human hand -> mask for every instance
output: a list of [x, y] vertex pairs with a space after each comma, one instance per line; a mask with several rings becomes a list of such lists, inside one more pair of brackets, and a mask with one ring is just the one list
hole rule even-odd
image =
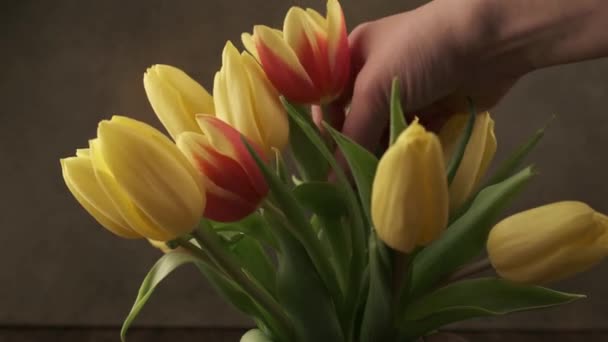
[[370, 150], [377, 147], [388, 125], [389, 100], [391, 80], [396, 76], [400, 80], [403, 103], [409, 116], [417, 115], [431, 128], [437, 128], [443, 119], [451, 114], [465, 110], [467, 96], [472, 97], [479, 110], [493, 106], [525, 71], [524, 67], [513, 65], [509, 68], [499, 67], [483, 52], [485, 27], [482, 20], [476, 17], [479, 13], [471, 1], [472, 6], [463, 6], [460, 2], [437, 0], [417, 9], [359, 25], [349, 36], [352, 57], [353, 75], [350, 90], [330, 106], [334, 122], [339, 126], [341, 122], [336, 116], [343, 115], [344, 104], [351, 100], [350, 110], [343, 123], [342, 132]]

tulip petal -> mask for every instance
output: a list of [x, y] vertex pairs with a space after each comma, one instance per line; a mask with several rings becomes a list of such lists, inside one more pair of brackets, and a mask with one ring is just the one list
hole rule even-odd
[[[205, 178], [204, 183], [211, 181], [213, 185], [227, 192], [221, 195], [236, 197], [251, 203], [258, 203], [260, 195], [252, 185], [246, 172], [240, 164], [235, 160], [218, 152], [210, 143], [208, 138], [204, 135], [190, 132], [185, 132], [178, 137], [178, 147], [188, 158], [192, 164], [196, 167]], [[208, 193], [210, 188], [207, 186]]]
[[[273, 147], [281, 150], [288, 144], [289, 132], [289, 125], [287, 115], [281, 102], [278, 93], [267, 78], [261, 67], [256, 62], [250, 54], [243, 53], [242, 58], [245, 68], [248, 72], [250, 89], [252, 96], [257, 125], [258, 125], [263, 142], [262, 146], [269, 148]], [[269, 149], [266, 153], [270, 155]]]
[[253, 105], [254, 100], [246, 69], [241, 60], [241, 55], [231, 42], [227, 42], [223, 52], [223, 64], [218, 82], [224, 84], [218, 84], [220, 92], [226, 92], [217, 100], [227, 101], [230, 105], [222, 105], [223, 110], [217, 112], [216, 116], [222, 120], [229, 123], [241, 133], [259, 145], [263, 145], [264, 142], [260, 133]]
[[105, 228], [117, 235], [124, 238], [141, 238], [142, 236], [130, 228], [129, 224], [123, 219], [122, 215], [97, 181], [93, 167], [89, 158], [82, 157], [82, 152], [80, 157], [72, 157], [61, 160], [62, 171], [65, 182], [68, 188], [77, 200], [87, 211], [91, 215]]
[[199, 220], [205, 204], [204, 193], [199, 192], [199, 186], [196, 179], [192, 179], [191, 166], [184, 168], [180, 161], [183, 156], [175, 145], [171, 145], [168, 139], [163, 143], [145, 136], [152, 128], [143, 124], [135, 129], [113, 120], [101, 122], [98, 129], [99, 143], [103, 159], [119, 185], [123, 188], [137, 207], [157, 226], [170, 233], [170, 239], [189, 232], [194, 229]]
[[328, 60], [328, 53], [327, 38], [325, 30], [304, 10], [298, 7], [292, 7], [287, 14], [284, 23], [284, 37], [285, 41], [294, 51], [299, 61], [306, 71], [316, 88], [324, 94], [331, 90], [331, 77]]
[[320, 13], [313, 9], [307, 7], [306, 12], [313, 21], [324, 31], [327, 31], [328, 24], [326, 18], [323, 17]]
[[249, 177], [238, 162], [217, 152], [210, 144], [206, 136], [196, 133], [186, 132], [178, 137], [178, 146], [194, 166], [198, 169], [207, 189], [207, 204], [204, 212], [204, 216], [215, 221], [224, 222], [237, 221], [252, 213], [256, 209], [261, 197], [249, 181]]
[[102, 147], [97, 139], [89, 141], [90, 146], [91, 162], [92, 162], [96, 178], [100, 186], [114, 205], [120, 212], [122, 216], [132, 229], [141, 235], [150, 238], [163, 241], [168, 240], [169, 233], [158, 226], [153, 222], [138, 208], [135, 205], [129, 196], [116, 181], [114, 177], [108, 169], [101, 152]]
[[242, 33], [241, 38], [243, 45], [248, 52], [253, 56], [258, 63], [260, 62], [260, 59], [256, 48], [254, 39], [252, 35], [252, 34], [245, 32], [247, 33]]
[[[219, 119], [212, 116], [202, 115], [198, 115], [197, 118], [199, 125], [214, 150], [227, 157], [236, 160], [247, 174], [252, 185], [261, 196], [265, 196], [268, 191], [268, 187], [262, 174], [243, 142], [241, 134], [232, 127]], [[256, 144], [249, 143], [255, 149], [259, 156], [266, 160], [266, 156]]]
[[269, 79], [282, 94], [291, 100], [302, 103], [318, 99], [319, 94], [312, 81], [299, 61], [295, 53], [277, 32], [265, 26], [258, 25], [254, 27], [254, 38], [257, 52], [261, 63]]
[[348, 81], [350, 70], [350, 53], [348, 41], [348, 36], [342, 8], [337, 0], [328, 0], [327, 5], [327, 46], [329, 63], [330, 67], [330, 71], [334, 86], [332, 90], [336, 97], [339, 93], [345, 86]]
[[178, 68], [166, 65], [154, 65], [148, 69], [144, 76], [144, 87], [151, 105], [156, 114], [169, 133], [174, 139], [180, 133], [184, 131], [199, 131], [194, 118], [194, 114], [201, 113], [210, 114], [214, 113], [213, 100], [208, 92], [199, 84]]
[[380, 160], [374, 180], [372, 191], [372, 219], [379, 237], [392, 248], [405, 252], [411, 252], [417, 245], [424, 246], [437, 238], [447, 225], [448, 213], [448, 202], [447, 181], [445, 175], [445, 168], [438, 138], [432, 133], [427, 131], [415, 120], [399, 137]]
[[523, 283], [538, 284], [549, 283], [586, 270], [608, 255], [608, 220], [602, 220], [603, 215], [596, 212], [583, 202], [563, 201], [535, 208], [511, 216], [498, 223], [491, 231], [487, 244], [490, 260], [500, 275], [510, 280]]
[[[488, 111], [477, 115], [470, 139], [466, 147], [465, 152], [455, 176], [450, 186], [450, 210], [454, 211], [461, 207], [476, 189], [487, 170], [494, 156], [497, 146], [496, 138], [494, 132], [494, 123]], [[455, 114], [445, 123], [440, 132], [441, 141], [443, 146], [443, 152], [445, 160], [451, 160], [453, 154], [463, 132], [469, 116], [468, 114]]]

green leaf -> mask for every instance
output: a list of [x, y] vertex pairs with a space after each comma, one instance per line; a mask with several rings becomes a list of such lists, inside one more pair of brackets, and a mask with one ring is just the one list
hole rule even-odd
[[317, 238], [304, 211], [292, 193], [268, 167], [260, 158], [244, 138], [243, 141], [259, 167], [263, 174], [282, 215], [290, 221], [287, 227], [291, 233], [304, 247], [324, 282], [334, 297], [340, 297], [339, 283], [335, 277], [335, 274], [327, 261], [327, 256], [324, 251], [320, 242]]
[[280, 151], [277, 149], [273, 149], [273, 151], [275, 155], [275, 171], [277, 175], [281, 180], [284, 184], [289, 185], [293, 184], [291, 175], [286, 165], [282, 155]]
[[519, 146], [516, 150], [512, 152], [510, 156], [500, 164], [493, 176], [486, 182], [486, 186], [492, 185], [502, 181], [510, 176], [519, 168], [520, 168], [524, 160], [527, 156], [544, 136], [546, 130], [554, 117], [552, 117], [550, 121], [545, 124], [545, 126], [535, 132], [529, 139]]
[[312, 143], [309, 136], [305, 134], [301, 126], [295, 122], [293, 118], [296, 117], [309, 123], [309, 125], [314, 126], [309, 115], [302, 115], [298, 109], [288, 102], [282, 99], [284, 106], [289, 114], [289, 134], [290, 146], [292, 154], [295, 158], [298, 170], [302, 178], [307, 181], [317, 180], [321, 181], [327, 178], [329, 169], [329, 165], [323, 156], [319, 154], [316, 150], [311, 148]]
[[443, 277], [481, 253], [485, 246], [488, 234], [500, 213], [517, 193], [522, 189], [535, 174], [530, 166], [502, 182], [486, 188], [476, 197], [469, 210], [451, 225], [439, 239], [420, 252], [412, 262], [409, 298], [416, 298], [433, 286]]
[[393, 304], [391, 287], [392, 271], [392, 264], [390, 258], [389, 251], [382, 241], [377, 238], [375, 233], [370, 233], [369, 246], [369, 258], [370, 280], [369, 289], [361, 326], [360, 341], [391, 341], [393, 338]]
[[400, 91], [399, 81], [398, 77], [394, 77], [392, 81], [391, 93], [390, 106], [390, 144], [392, 145], [396, 140], [403, 130], [407, 129], [407, 124], [405, 120], [405, 115], [402, 106]]
[[278, 243], [272, 234], [267, 230], [266, 223], [260, 215], [257, 212], [250, 215], [241, 221], [224, 223], [222, 222], [212, 222], [213, 228], [218, 232], [237, 232], [242, 233], [255, 239], [262, 243], [274, 248], [278, 248]]
[[452, 222], [467, 211], [476, 195], [484, 188], [498, 183], [513, 175], [522, 164], [525, 159], [543, 137], [547, 128], [551, 122], [552, 118], [544, 127], [536, 131], [527, 141], [522, 144], [514, 151], [511, 154], [508, 158], [501, 163], [497, 170], [489, 180], [485, 182], [485, 183], [475, 195], [470, 196], [470, 199], [466, 202], [454, 213], [453, 212], [450, 218], [450, 222]]
[[271, 261], [262, 246], [254, 239], [250, 237], [245, 236], [231, 246], [231, 250], [247, 273], [249, 275], [269, 293], [274, 296], [275, 278], [275, 273], [276, 271]]
[[325, 127], [332, 136], [345, 158], [349, 166], [354, 179], [357, 185], [360, 200], [368, 222], [371, 222], [371, 195], [373, 182], [379, 160], [372, 154], [364, 148], [325, 123]]
[[293, 194], [304, 207], [322, 216], [329, 217], [339, 217], [345, 215], [348, 211], [347, 203], [344, 195], [336, 185], [326, 182], [314, 181], [300, 184], [294, 189]]
[[308, 138], [312, 146], [307, 146], [310, 150], [313, 145], [318, 153], [320, 153], [331, 167], [336, 175], [337, 185], [341, 191], [343, 191], [348, 204], [349, 212], [348, 216], [352, 221], [352, 227], [350, 233], [352, 237], [353, 263], [352, 269], [357, 272], [361, 272], [365, 257], [365, 246], [367, 233], [368, 229], [361, 214], [361, 208], [354, 192], [346, 176], [331, 152], [317, 133], [316, 126], [305, 120], [296, 112], [287, 110], [292, 119], [301, 129]]
[[338, 298], [331, 296], [315, 268], [308, 254], [300, 242], [293, 238], [288, 232], [287, 222], [281, 214], [268, 209], [265, 214], [281, 245], [281, 252], [278, 256], [278, 268], [276, 276], [276, 290], [277, 296], [282, 306], [288, 313], [299, 341], [344, 341], [334, 301]]
[[399, 323], [399, 329], [403, 337], [414, 339], [447, 324], [476, 317], [501, 315], [521, 311], [545, 308], [568, 303], [586, 296], [561, 292], [541, 287], [516, 284], [503, 279], [493, 278], [479, 278], [455, 283], [439, 289], [421, 298], [407, 307]]
[[471, 98], [468, 98], [470, 109], [470, 115], [466, 125], [463, 133], [448, 166], [447, 170], [447, 174], [448, 184], [451, 184], [456, 174], [462, 160], [464, 156], [466, 148], [472, 134], [477, 114], [476, 115], [476, 110]]
[[208, 265], [189, 253], [178, 251], [173, 251], [161, 257], [150, 270], [144, 279], [140, 287], [138, 294], [130, 312], [124, 320], [121, 331], [121, 340], [125, 342], [127, 332], [131, 324], [138, 315], [160, 282], [161, 282], [172, 272], [179, 267], [189, 263], [193, 263], [205, 274], [212, 285], [219, 293], [236, 307], [246, 314], [260, 317], [261, 316], [258, 310], [246, 293], [239, 289], [237, 285], [214, 270]]

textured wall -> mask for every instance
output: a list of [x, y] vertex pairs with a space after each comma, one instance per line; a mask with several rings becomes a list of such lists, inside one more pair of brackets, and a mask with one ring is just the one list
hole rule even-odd
[[[226, 39], [238, 40], [240, 34], [256, 23], [279, 24], [287, 8], [294, 3], [323, 8], [322, 1], [245, 0], [237, 1], [80, 1], [76, 0], [38, 1], [4, 1], [0, 15], [0, 64], [3, 69], [0, 75], [0, 221], [2, 244], [0, 251], [0, 324], [87, 325], [118, 325], [132, 304], [140, 281], [159, 254], [145, 243], [121, 240], [101, 229], [75, 202], [62, 183], [58, 158], [71, 154], [95, 134], [96, 122], [115, 113], [126, 114], [159, 126], [144, 95], [141, 78], [146, 66], [156, 63], [173, 64], [186, 70], [206, 86], [210, 86], [214, 72], [219, 67], [221, 50]], [[558, 115], [546, 138], [532, 156], [542, 172], [514, 210], [561, 199], [582, 199], [598, 209], [608, 213], [608, 185], [603, 181], [608, 171], [606, 101], [608, 97], [608, 59], [537, 72], [521, 81], [495, 111], [499, 143], [499, 159], [554, 114]], [[212, 294], [205, 282], [192, 269], [182, 269], [161, 286], [137, 322], [149, 325], [198, 325], [222, 326], [243, 324], [247, 322]], [[558, 286], [563, 289], [576, 289], [589, 294], [590, 298], [577, 304], [543, 313], [516, 315], [509, 319], [484, 322], [485, 326], [527, 328], [604, 328], [608, 320], [608, 287], [603, 283], [608, 277], [608, 264]], [[413, 1], [369, 0], [355, 2], [343, 1], [347, 19], [351, 25], [416, 6]]]

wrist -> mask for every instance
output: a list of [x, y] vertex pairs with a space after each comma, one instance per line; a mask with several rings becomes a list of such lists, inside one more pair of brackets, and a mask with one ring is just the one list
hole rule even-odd
[[608, 41], [604, 34], [604, 23], [608, 14], [608, 2], [604, 0], [581, 0], [574, 2], [570, 0], [473, 0], [475, 9], [472, 11], [481, 18], [481, 29], [485, 32], [480, 40], [480, 50], [483, 59], [508, 72], [522, 75], [530, 71], [554, 65], [567, 63], [605, 56], [608, 52]]

